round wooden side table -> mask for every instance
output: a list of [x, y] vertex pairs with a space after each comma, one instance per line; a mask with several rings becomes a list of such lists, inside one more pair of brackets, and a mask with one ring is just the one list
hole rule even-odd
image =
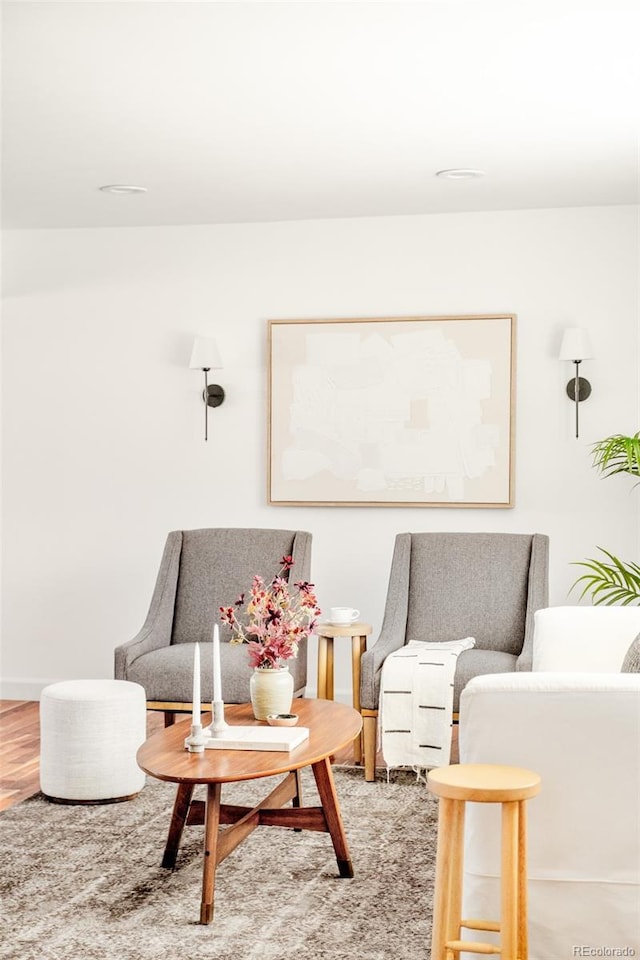
[[[315, 633], [318, 638], [317, 693], [319, 699], [334, 700], [334, 648], [333, 643], [335, 638], [350, 638], [352, 646], [352, 703], [355, 710], [360, 711], [361, 658], [366, 649], [366, 637], [372, 633], [372, 625], [358, 622], [342, 625], [323, 623], [317, 625]], [[359, 764], [362, 760], [362, 734], [360, 733], [354, 742], [354, 758]]]

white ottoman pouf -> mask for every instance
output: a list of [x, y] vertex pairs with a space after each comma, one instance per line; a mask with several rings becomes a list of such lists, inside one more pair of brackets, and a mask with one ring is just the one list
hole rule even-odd
[[40, 770], [41, 792], [50, 799], [86, 803], [129, 799], [140, 791], [145, 781], [145, 775], [136, 763], [136, 752], [146, 738], [146, 700], [144, 688], [136, 683], [119, 680], [69, 680], [49, 685], [41, 692], [40, 711], [41, 751]]

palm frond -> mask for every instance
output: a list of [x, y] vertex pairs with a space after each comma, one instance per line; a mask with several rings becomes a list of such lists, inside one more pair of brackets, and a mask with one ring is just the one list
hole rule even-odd
[[587, 572], [578, 577], [572, 586], [570, 592], [579, 585], [583, 586], [579, 600], [590, 594], [593, 605], [627, 605], [640, 603], [640, 566], [633, 562], [624, 562], [603, 548], [597, 547], [609, 560], [588, 559], [584, 561], [575, 562], [574, 565], [585, 568]]
[[593, 464], [605, 478], [618, 473], [627, 473], [640, 478], [640, 431], [632, 436], [627, 436], [620, 434], [611, 436], [595, 443], [592, 448]]

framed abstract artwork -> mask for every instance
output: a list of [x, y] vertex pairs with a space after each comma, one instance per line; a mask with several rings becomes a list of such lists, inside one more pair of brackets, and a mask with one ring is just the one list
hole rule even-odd
[[514, 505], [515, 315], [497, 315], [269, 321], [268, 502], [275, 505], [482, 507], [506, 508]]

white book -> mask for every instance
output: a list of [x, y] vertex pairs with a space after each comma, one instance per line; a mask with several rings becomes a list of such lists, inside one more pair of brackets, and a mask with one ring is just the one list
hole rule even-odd
[[303, 727], [285, 727], [229, 726], [222, 736], [210, 737], [205, 739], [205, 749], [231, 749], [265, 751], [282, 751], [289, 752], [309, 738], [309, 728]]

